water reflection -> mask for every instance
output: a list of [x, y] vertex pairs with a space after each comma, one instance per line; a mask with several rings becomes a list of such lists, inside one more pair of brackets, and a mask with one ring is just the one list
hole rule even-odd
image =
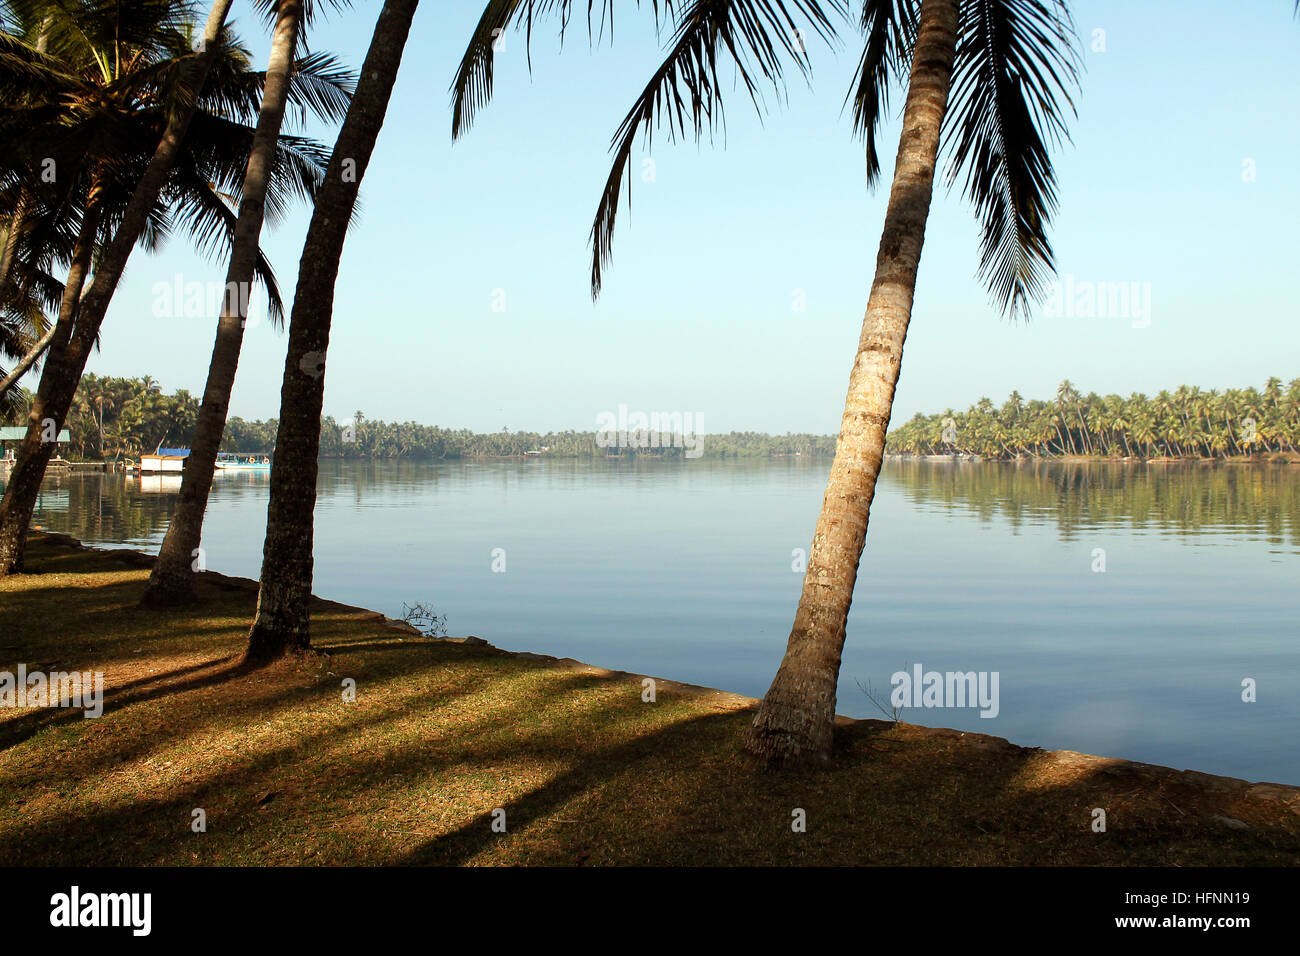
[[[1255, 466], [1044, 463], [952, 463], [891, 459], [881, 476], [881, 488], [897, 488], [917, 508], [967, 513], [985, 522], [1001, 517], [1017, 535], [1028, 525], [1054, 523], [1062, 540], [1074, 540], [1081, 532], [1109, 525], [1178, 535], [1250, 531], [1292, 553], [1300, 553], [1300, 466]], [[614, 480], [628, 489], [670, 475], [744, 483], [745, 476], [769, 476], [776, 471], [807, 477], [813, 484], [825, 480], [828, 463], [784, 459], [772, 462], [656, 463], [533, 461], [428, 462], [410, 461], [322, 462], [318, 486], [320, 500], [345, 499], [356, 505], [404, 503], [414, 492], [424, 499], [436, 497], [440, 487], [491, 482], [507, 495], [513, 483], [527, 480], [531, 487], [564, 491], [596, 480]], [[36, 509], [37, 524], [49, 521], [74, 536], [102, 543], [159, 543], [180, 487], [180, 476], [74, 473], [46, 479]], [[214, 477], [213, 502], [268, 495], [268, 472], [220, 472]]]
[[1026, 523], [1054, 522], [1064, 540], [1074, 539], [1081, 531], [1111, 525], [1176, 534], [1213, 532], [1222, 529], [1257, 531], [1271, 543], [1300, 547], [1300, 467], [1263, 465], [1236, 466], [1191, 464], [1159, 465], [1024, 463], [943, 463], [904, 460], [890, 462], [883, 480], [902, 487], [908, 500], [921, 507], [967, 511], [985, 522], [998, 515], [1018, 534]]

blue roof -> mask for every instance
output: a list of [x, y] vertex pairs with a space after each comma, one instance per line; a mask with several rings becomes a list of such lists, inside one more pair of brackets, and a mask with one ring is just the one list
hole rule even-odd
[[156, 454], [161, 456], [186, 457], [189, 455], [191, 450], [188, 448], [159, 448]]

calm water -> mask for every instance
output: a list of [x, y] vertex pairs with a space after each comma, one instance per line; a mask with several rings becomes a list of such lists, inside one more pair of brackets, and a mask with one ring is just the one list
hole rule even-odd
[[[1261, 780], [1300, 783], [1295, 730], [1300, 723], [1300, 667], [1296, 607], [1300, 567], [1300, 468], [888, 463], [879, 485], [844, 655], [838, 709], [853, 716], [881, 716], [859, 685], [869, 685], [886, 701], [892, 673], [919, 662], [926, 670], [999, 672], [1000, 714], [988, 720], [972, 709], [909, 709], [903, 720], [998, 734], [1022, 744], [1071, 749]], [[726, 464], [702, 460], [667, 464], [531, 462], [323, 463], [317, 512], [316, 592], [400, 617], [405, 602], [425, 601], [446, 615], [452, 635], [475, 634], [505, 648], [534, 651], [761, 696], [780, 661], [801, 582], [791, 551], [808, 547], [829, 463], [789, 461]], [[157, 550], [179, 480], [86, 474], [47, 482], [35, 523], [94, 542]], [[208, 566], [228, 574], [258, 576], [267, 493], [266, 476], [217, 476], [205, 536]], [[1241, 701], [1244, 678], [1258, 681], [1258, 702]], [[492, 572], [493, 551], [505, 550], [506, 573]], [[1095, 571], [1102, 548], [1106, 571]]]

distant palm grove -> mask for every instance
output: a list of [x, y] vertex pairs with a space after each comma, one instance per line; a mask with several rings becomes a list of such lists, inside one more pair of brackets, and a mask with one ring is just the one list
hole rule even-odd
[[1295, 454], [1300, 443], [1300, 377], [1285, 386], [1274, 376], [1259, 390], [1253, 387], [1221, 391], [1185, 386], [1150, 397], [1135, 392], [1129, 396], [1082, 394], [1068, 381], [1061, 383], [1054, 400], [1026, 400], [1016, 391], [999, 407], [984, 397], [965, 411], [916, 416], [890, 432], [888, 450], [901, 455], [969, 454], [991, 459], [1100, 457], [1105, 458], [1223, 458]]
[[[1260, 389], [1204, 390], [1186, 385], [1151, 396], [1082, 394], [1069, 382], [1063, 382], [1053, 400], [1026, 400], [1016, 391], [998, 408], [986, 397], [966, 410], [917, 415], [889, 433], [888, 452], [903, 455], [974, 455], [989, 459], [1098, 457], [1111, 458], [1255, 457], [1296, 453], [1300, 447], [1300, 377], [1285, 385], [1274, 376]], [[668, 447], [607, 449], [598, 445], [596, 431], [537, 432], [514, 430], [484, 433], [405, 422], [372, 421], [359, 412], [351, 420], [322, 419], [321, 452], [322, 457], [438, 459], [529, 456], [563, 458], [647, 457], [679, 458], [682, 448]], [[89, 374], [83, 377], [67, 421], [71, 458], [96, 461], [135, 458], [160, 446], [184, 445], [198, 415], [198, 399], [183, 388], [168, 397], [153, 378], [113, 378]], [[735, 432], [702, 436], [703, 458], [794, 456], [827, 457], [834, 455], [835, 437], [828, 435]], [[278, 421], [229, 418], [221, 446], [225, 452], [264, 453], [274, 451]], [[0, 413], [6, 425], [24, 421], [26, 408]]]
[[[407, 422], [388, 422], [366, 419], [360, 411], [350, 420], [321, 419], [321, 457], [439, 459], [528, 456], [570, 458], [603, 458], [613, 456], [681, 457], [683, 447], [607, 448], [598, 446], [596, 431], [569, 431], [544, 433], [510, 430], [484, 434]], [[71, 435], [65, 454], [76, 460], [107, 461], [134, 459], [161, 446], [185, 446], [198, 418], [199, 399], [184, 388], [166, 396], [154, 379], [104, 377], [88, 374], [82, 378], [65, 424]], [[834, 437], [803, 434], [772, 435], [744, 432], [702, 436], [703, 456], [716, 458], [777, 456], [828, 457], [834, 454]], [[221, 449], [226, 452], [263, 453], [274, 451], [279, 422], [275, 419], [249, 421], [233, 416], [226, 423]], [[4, 424], [17, 425], [27, 420], [26, 402], [22, 408], [0, 413]]]

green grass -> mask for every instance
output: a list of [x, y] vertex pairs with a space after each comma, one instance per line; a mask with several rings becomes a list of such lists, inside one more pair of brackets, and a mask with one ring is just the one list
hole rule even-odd
[[[874, 721], [840, 727], [834, 767], [802, 772], [769, 772], [741, 754], [737, 744], [751, 716], [749, 699], [660, 681], [656, 704], [641, 701], [641, 678], [565, 662], [521, 658], [489, 647], [417, 638], [374, 614], [318, 600], [313, 610], [314, 642], [325, 653], [246, 673], [236, 666], [257, 595], [247, 583], [206, 575], [198, 609], [163, 614], [136, 609], [148, 572], [147, 558], [79, 549], [57, 536], [33, 535], [26, 574], [0, 581], [0, 668], [102, 669], [108, 687], [104, 717], [84, 720], [79, 710], [0, 710], [0, 864], [725, 864], [1291, 864], [1300, 860], [1300, 809], [1295, 792], [1017, 747], [990, 737]], [[1108, 832], [1091, 832], [1092, 809], [1107, 809]], [[791, 832], [792, 810], [806, 811], [807, 833]], [[496, 808], [505, 809], [507, 833], [493, 833], [491, 819]], [[207, 832], [191, 832], [192, 810], [206, 811]], [[342, 680], [356, 679], [357, 702], [343, 702]], [[1249, 829], [1231, 829], [1213, 816], [1244, 820]]]

